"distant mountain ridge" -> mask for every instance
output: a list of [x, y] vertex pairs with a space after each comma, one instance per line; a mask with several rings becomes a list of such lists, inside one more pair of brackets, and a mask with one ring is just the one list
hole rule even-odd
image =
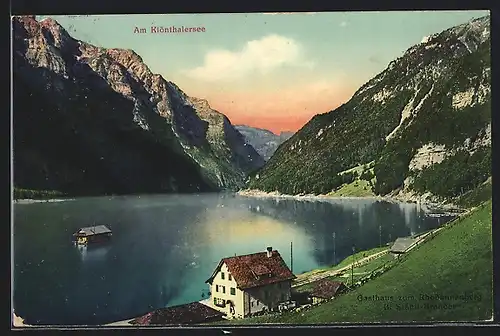
[[[418, 44], [408, 49], [403, 56], [389, 63], [388, 67], [361, 87], [348, 102], [334, 110], [314, 117], [288, 141], [280, 147], [266, 165], [250, 177], [248, 187], [270, 192], [277, 191], [287, 194], [313, 193], [322, 194], [337, 190], [340, 186], [360, 178], [369, 181], [372, 192], [378, 195], [388, 195], [407, 200], [417, 200], [422, 197], [439, 200], [445, 199], [449, 200], [481, 184], [491, 175], [491, 74], [490, 19], [486, 16], [426, 37]], [[349, 170], [357, 167], [362, 174], [356, 174]]]
[[14, 127], [14, 184], [18, 187], [32, 189], [59, 190], [73, 194], [160, 192], [191, 192], [241, 188], [247, 174], [264, 165], [264, 161], [252, 146], [246, 144], [243, 137], [231, 124], [227, 117], [210, 107], [207, 101], [188, 96], [173, 83], [150, 71], [139, 56], [133, 50], [101, 48], [72, 38], [65, 29], [51, 18], [38, 22], [34, 16], [13, 17]]
[[266, 129], [265, 129], [243, 125], [236, 125], [235, 128], [244, 136], [247, 143], [255, 148], [256, 150], [266, 161], [269, 160], [279, 146], [293, 135], [293, 132], [282, 132], [278, 135]]

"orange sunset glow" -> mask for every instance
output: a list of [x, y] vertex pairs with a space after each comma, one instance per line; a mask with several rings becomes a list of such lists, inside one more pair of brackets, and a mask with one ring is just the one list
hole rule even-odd
[[194, 94], [209, 100], [211, 107], [225, 114], [234, 125], [244, 125], [266, 129], [278, 134], [283, 131], [297, 131], [309, 121], [314, 115], [329, 112], [348, 100], [352, 95], [355, 89], [354, 85], [347, 84], [343, 86], [333, 82], [320, 82], [312, 84], [298, 85], [292, 87], [261, 92], [254, 90], [249, 92], [239, 91], [234, 92], [209, 90], [205, 88]]

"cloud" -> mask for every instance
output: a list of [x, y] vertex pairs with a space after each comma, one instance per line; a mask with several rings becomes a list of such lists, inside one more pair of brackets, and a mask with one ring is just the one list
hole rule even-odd
[[339, 25], [341, 26], [339, 27], [346, 27], [348, 23], [346, 21], [342, 21]]
[[238, 51], [233, 51], [221, 49], [208, 52], [205, 56], [203, 65], [190, 70], [186, 70], [184, 74], [196, 79], [208, 81], [231, 80], [244, 77], [256, 72], [263, 74], [269, 73], [273, 69], [285, 65], [297, 66], [301, 67], [312, 68], [315, 63], [304, 60], [303, 50], [302, 46], [293, 39], [273, 34], [257, 40], [248, 41], [242, 49]]

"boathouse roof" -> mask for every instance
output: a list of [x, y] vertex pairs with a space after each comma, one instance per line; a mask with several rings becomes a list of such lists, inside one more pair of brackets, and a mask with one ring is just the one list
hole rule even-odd
[[403, 237], [405, 238], [397, 238], [390, 250], [390, 252], [395, 253], [403, 253], [418, 239], [407, 237]]
[[238, 288], [245, 289], [272, 284], [289, 280], [296, 278], [286, 264], [277, 250], [275, 250], [269, 253], [263, 252], [245, 255], [223, 258], [219, 263], [212, 275], [206, 282], [211, 284], [213, 279], [220, 269], [223, 264], [225, 263], [230, 273], [236, 282]]
[[104, 225], [99, 225], [97, 226], [86, 227], [79, 229], [76, 233], [77, 235], [82, 236], [89, 236], [101, 234], [111, 233], [110, 229]]
[[321, 279], [313, 283], [313, 289], [310, 293], [310, 295], [316, 297], [320, 298], [329, 299], [333, 298], [341, 289], [346, 286], [341, 282], [336, 281], [332, 281], [328, 279]]

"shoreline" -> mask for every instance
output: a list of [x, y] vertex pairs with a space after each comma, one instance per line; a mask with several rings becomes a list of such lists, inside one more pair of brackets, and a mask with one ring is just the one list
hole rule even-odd
[[[403, 203], [420, 205], [421, 209], [427, 214], [446, 216], [446, 215], [457, 216], [467, 211], [467, 209], [462, 209], [452, 204], [448, 204], [436, 203], [428, 201], [416, 201], [412, 199], [404, 199], [392, 196], [381, 196], [377, 195], [367, 196], [339, 196], [323, 194], [318, 195], [310, 194], [302, 194], [294, 195], [282, 194], [276, 191], [272, 192], [267, 192], [256, 189], [242, 189], [233, 193], [236, 195], [246, 197], [260, 198], [291, 199], [301, 201], [318, 201], [341, 200], [366, 200], [383, 201], [395, 204]], [[72, 201], [76, 198], [54, 198], [50, 199], [13, 199], [11, 203], [15, 204], [55, 203], [61, 202]]]
[[12, 202], [16, 204], [25, 204], [44, 203], [55, 203], [60, 202], [71, 201], [75, 199], [13, 199]]
[[381, 196], [333, 196], [322, 194], [318, 195], [310, 194], [300, 194], [294, 195], [282, 194], [276, 191], [271, 192], [267, 192], [256, 189], [242, 189], [244, 190], [237, 191], [236, 194], [241, 196], [269, 198], [285, 198], [301, 200], [301, 199], [310, 200], [308, 199], [314, 200], [345, 199], [361, 199], [374, 200], [372, 199], [381, 200], [385, 200], [385, 198]]
[[280, 193], [276, 191], [272, 192], [267, 192], [256, 189], [244, 189], [236, 192], [237, 195], [245, 197], [264, 198], [273, 198], [301, 200], [323, 201], [334, 200], [370, 200], [383, 201], [395, 204], [403, 203], [410, 204], [420, 205], [421, 209], [427, 214], [439, 215], [446, 216], [446, 215], [457, 216], [467, 211], [467, 209], [460, 209], [453, 205], [440, 204], [427, 201], [417, 201], [398, 199], [397, 197], [385, 196], [380, 196], [376, 195], [372, 196], [337, 196], [321, 194], [322, 195], [307, 194], [289, 195]]

